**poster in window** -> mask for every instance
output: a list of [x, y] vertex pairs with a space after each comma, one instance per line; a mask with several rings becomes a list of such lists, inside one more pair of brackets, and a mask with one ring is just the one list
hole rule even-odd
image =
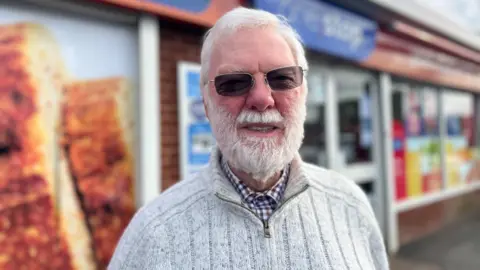
[[0, 5], [0, 269], [105, 269], [120, 237], [135, 211], [134, 187], [136, 174], [134, 145], [135, 129], [133, 96], [136, 92], [137, 78], [137, 49], [135, 28], [72, 15], [51, 12], [34, 8]]
[[200, 64], [196, 63], [182, 61], [177, 63], [177, 76], [178, 86], [177, 93], [179, 108], [178, 119], [179, 127], [180, 145], [179, 153], [180, 179], [186, 179], [190, 176], [199, 172], [209, 162], [212, 150], [216, 142], [213, 135], [212, 129], [206, 114], [203, 101], [200, 78]]
[[441, 144], [439, 136], [438, 113], [438, 92], [429, 88], [423, 88], [422, 95], [422, 121], [424, 144], [421, 149], [422, 155], [422, 168], [423, 166], [422, 188], [424, 193], [429, 193], [441, 189], [443, 184], [442, 181], [441, 158], [440, 148]]
[[438, 190], [442, 187], [441, 161], [440, 154], [440, 142], [438, 134], [438, 119], [437, 92], [424, 88], [413, 89], [408, 92], [407, 113], [407, 130], [408, 130], [406, 142], [406, 168], [408, 197], [415, 197]]
[[444, 110], [446, 129], [447, 133], [445, 145], [446, 157], [446, 170], [447, 184], [449, 188], [455, 187], [469, 183], [475, 179], [477, 162], [475, 141], [474, 120], [475, 113], [474, 108], [474, 100], [471, 94], [450, 91], [444, 93]]
[[394, 172], [396, 191], [396, 200], [399, 201], [407, 198], [407, 185], [405, 171], [405, 135], [404, 126], [402, 122], [394, 119], [393, 124], [393, 142], [394, 164]]

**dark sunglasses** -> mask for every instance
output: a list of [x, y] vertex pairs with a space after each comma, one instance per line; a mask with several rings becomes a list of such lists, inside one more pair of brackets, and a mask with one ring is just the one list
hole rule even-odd
[[[218, 94], [224, 96], [240, 96], [245, 94], [253, 88], [255, 81], [253, 75], [246, 73], [232, 73], [228, 74], [217, 75], [214, 80], [210, 80], [209, 82], [214, 82], [215, 87]], [[292, 66], [290, 67], [284, 67], [272, 70], [264, 74], [265, 83], [274, 91], [283, 91], [292, 89], [298, 87], [303, 83], [304, 71], [302, 67], [298, 66]]]

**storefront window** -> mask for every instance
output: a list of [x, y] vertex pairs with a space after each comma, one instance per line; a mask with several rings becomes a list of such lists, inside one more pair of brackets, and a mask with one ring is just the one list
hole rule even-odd
[[375, 80], [367, 73], [365, 73], [343, 70], [336, 73], [337, 83], [338, 116], [339, 130], [339, 140], [340, 152], [344, 166], [355, 163], [369, 163], [373, 161], [372, 140], [373, 135], [372, 126], [372, 90], [375, 86]]
[[394, 92], [392, 98], [393, 120], [393, 142], [396, 185], [398, 201], [407, 197], [415, 197], [441, 189], [443, 187], [442, 181], [441, 151], [439, 121], [438, 91], [434, 88], [405, 83], [400, 83], [394, 85]]
[[406, 138], [404, 124], [405, 99], [406, 87], [408, 86], [398, 84], [393, 88], [392, 101], [392, 125], [393, 129], [392, 133], [393, 141], [394, 167], [393, 169], [394, 171], [396, 187], [396, 199], [399, 200], [403, 199], [407, 196], [405, 170], [405, 160]]
[[300, 150], [300, 153], [304, 161], [322, 166], [327, 166], [327, 159], [325, 143], [325, 133], [326, 129], [325, 122], [325, 81], [321, 69], [312, 68], [309, 72], [308, 77], [307, 76], [309, 90], [307, 100], [307, 118], [304, 126], [305, 132], [304, 142]]
[[470, 181], [479, 181], [480, 183], [480, 95], [477, 95], [475, 101], [475, 111], [473, 123], [475, 134], [475, 142], [474, 161], [470, 172], [467, 178]]
[[478, 176], [473, 169], [479, 165], [475, 166], [476, 143], [475, 130], [475, 110], [474, 97], [472, 94], [452, 91], [444, 92], [442, 97], [444, 118], [446, 129], [445, 152], [446, 150], [446, 175], [448, 188], [471, 182]]

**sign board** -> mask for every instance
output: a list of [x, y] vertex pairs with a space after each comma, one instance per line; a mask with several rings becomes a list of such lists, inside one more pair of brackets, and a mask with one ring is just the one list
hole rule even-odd
[[377, 27], [376, 22], [329, 4], [316, 0], [254, 0], [255, 7], [287, 18], [289, 22], [296, 30], [302, 38], [305, 45], [310, 48], [346, 58], [359, 61], [368, 57], [375, 47], [375, 43]]
[[189, 175], [195, 173], [204, 166], [208, 164], [211, 150], [215, 143], [211, 128], [205, 113], [201, 91], [200, 78], [200, 65], [195, 63], [179, 62], [177, 69], [177, 79], [179, 87], [178, 91], [179, 125], [179, 135], [180, 149], [179, 153], [180, 161], [180, 179], [185, 179]]
[[379, 31], [377, 34], [377, 46], [373, 53], [366, 59], [359, 64], [372, 69], [377, 69], [413, 79], [455, 88], [467, 89], [465, 90], [480, 92], [480, 79], [478, 75], [480, 72], [480, 65], [449, 54], [444, 53], [416, 42], [403, 39], [390, 33]]
[[209, 27], [213, 25], [223, 14], [240, 5], [240, 0], [197, 0], [193, 1], [189, 0], [101, 0], [99, 1], [129, 8], [167, 17], [178, 20]]

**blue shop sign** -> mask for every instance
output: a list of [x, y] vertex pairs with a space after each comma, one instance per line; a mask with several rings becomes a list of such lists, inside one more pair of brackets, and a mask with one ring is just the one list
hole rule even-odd
[[160, 4], [176, 8], [182, 10], [195, 13], [199, 13], [204, 11], [209, 7], [211, 0], [193, 0], [195, 1], [189, 0], [148, 0], [148, 2], [152, 2], [158, 4]]
[[286, 17], [291, 25], [294, 27], [303, 40], [304, 45], [312, 49], [322, 51], [335, 55], [354, 60], [359, 61], [366, 59], [375, 49], [377, 26], [376, 22], [365, 18], [327, 3], [316, 0], [255, 0], [254, 3], [256, 8]]

